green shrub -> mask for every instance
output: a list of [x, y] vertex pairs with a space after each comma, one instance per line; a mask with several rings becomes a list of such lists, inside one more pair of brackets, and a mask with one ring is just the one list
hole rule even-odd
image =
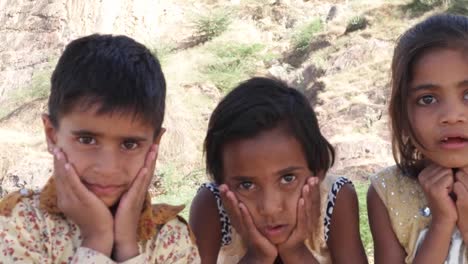
[[455, 14], [460, 15], [468, 16], [468, 1], [466, 0], [451, 0], [449, 6], [447, 10], [447, 13]]
[[226, 31], [231, 21], [229, 15], [225, 12], [219, 11], [206, 15], [203, 15], [196, 18], [194, 22], [196, 31], [195, 36], [199, 43], [203, 43], [211, 40]]
[[369, 186], [369, 182], [359, 181], [353, 181], [358, 197], [359, 207], [360, 229], [361, 238], [365, 249], [368, 255], [373, 255], [373, 240], [369, 225], [368, 219], [367, 208], [367, 191]]
[[262, 53], [265, 45], [259, 44], [220, 43], [214, 43], [206, 48], [214, 55], [215, 61], [203, 67], [202, 71], [207, 77], [211, 81], [222, 91], [226, 91], [245, 79], [254, 73], [256, 69], [256, 63], [259, 61], [270, 59], [271, 55]]
[[311, 40], [315, 33], [319, 32], [321, 31], [323, 27], [322, 23], [320, 19], [313, 19], [312, 21], [302, 27], [300, 27], [298, 31], [292, 36], [292, 45], [295, 50], [298, 50], [303, 51], [307, 49]]
[[421, 15], [433, 9], [442, 5], [443, 1], [441, 0], [413, 0], [412, 2], [404, 6], [403, 5], [403, 10], [408, 13], [410, 17], [416, 17]]
[[368, 24], [368, 20], [363, 16], [357, 16], [353, 17], [348, 21], [345, 33], [349, 33], [355, 31], [365, 29]]

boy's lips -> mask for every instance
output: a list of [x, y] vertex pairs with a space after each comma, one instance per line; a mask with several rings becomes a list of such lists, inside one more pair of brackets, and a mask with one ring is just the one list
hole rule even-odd
[[97, 195], [111, 195], [116, 193], [122, 189], [124, 187], [121, 185], [107, 185], [93, 184], [85, 182], [84, 181], [85, 186], [91, 191]]

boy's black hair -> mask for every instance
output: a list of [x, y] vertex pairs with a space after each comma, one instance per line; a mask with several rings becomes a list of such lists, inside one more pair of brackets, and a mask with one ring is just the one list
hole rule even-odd
[[204, 144], [207, 171], [213, 181], [219, 184], [223, 183], [223, 149], [226, 144], [235, 140], [252, 138], [262, 132], [270, 130], [280, 126], [296, 138], [302, 147], [310, 170], [315, 174], [321, 171], [326, 171], [334, 164], [334, 148], [321, 134], [315, 114], [308, 100], [300, 92], [281, 81], [267, 78], [255, 77], [240, 84], [228, 94], [217, 106], [211, 116]]
[[166, 82], [159, 62], [145, 46], [126, 36], [118, 36], [94, 34], [74, 40], [67, 45], [57, 64], [51, 79], [51, 91], [48, 104], [50, 119], [53, 125], [58, 128], [60, 118], [78, 107], [83, 110], [93, 106], [98, 106], [97, 114], [103, 114], [116, 112], [123, 113], [130, 113], [145, 122], [152, 125], [155, 129], [155, 136], [159, 133], [163, 121], [165, 108]]

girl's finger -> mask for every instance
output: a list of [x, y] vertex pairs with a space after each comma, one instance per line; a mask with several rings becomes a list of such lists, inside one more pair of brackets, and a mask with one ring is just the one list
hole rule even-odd
[[245, 205], [241, 202], [238, 207], [239, 207], [241, 214], [241, 218], [243, 225], [246, 230], [248, 234], [246, 235], [252, 240], [257, 240], [261, 235], [256, 226], [252, 218], [250, 213]]
[[468, 176], [464, 171], [460, 170], [456, 172], [455, 177], [456, 181], [459, 182], [465, 186], [465, 188], [468, 188]]
[[229, 191], [229, 188], [224, 184], [219, 187], [223, 206], [229, 216], [231, 222], [235, 229], [239, 231], [239, 232], [243, 232], [243, 227], [241, 219], [242, 218], [240, 210], [238, 205], [238, 201], [237, 198], [233, 192]]

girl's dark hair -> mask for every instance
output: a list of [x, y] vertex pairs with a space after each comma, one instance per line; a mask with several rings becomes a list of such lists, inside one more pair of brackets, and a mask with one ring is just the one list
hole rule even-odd
[[84, 110], [93, 105], [99, 105], [98, 114], [110, 113], [116, 111], [122, 113], [130, 113], [151, 125], [155, 128], [155, 136], [159, 133], [163, 121], [165, 109], [166, 82], [159, 62], [145, 46], [126, 36], [118, 36], [94, 34], [74, 40], [67, 45], [57, 64], [51, 79], [51, 91], [48, 103], [49, 113], [51, 121], [55, 127], [59, 127], [59, 119], [77, 106]]
[[326, 171], [334, 164], [334, 148], [321, 134], [314, 111], [305, 96], [295, 89], [278, 80], [256, 77], [243, 82], [230, 92], [217, 106], [211, 116], [208, 127], [208, 131], [204, 143], [204, 149], [206, 156], [206, 168], [213, 181], [219, 184], [223, 183], [223, 149], [226, 144], [235, 140], [252, 138], [264, 131], [270, 130], [279, 126], [283, 127], [296, 138], [302, 147], [310, 170], [315, 174], [321, 171]]
[[401, 171], [407, 176], [416, 177], [421, 170], [424, 157], [416, 147], [415, 143], [419, 144], [418, 140], [415, 136], [414, 131], [409, 121], [408, 107], [409, 89], [409, 85], [412, 80], [413, 67], [418, 60], [420, 58], [429, 51], [440, 48], [457, 49], [465, 50], [468, 46], [468, 17], [445, 14], [441, 14], [430, 17], [409, 29], [399, 38], [397, 46], [395, 48], [392, 63], [392, 90], [389, 108], [389, 112], [391, 120], [392, 134], [392, 143], [393, 155], [396, 162]]

